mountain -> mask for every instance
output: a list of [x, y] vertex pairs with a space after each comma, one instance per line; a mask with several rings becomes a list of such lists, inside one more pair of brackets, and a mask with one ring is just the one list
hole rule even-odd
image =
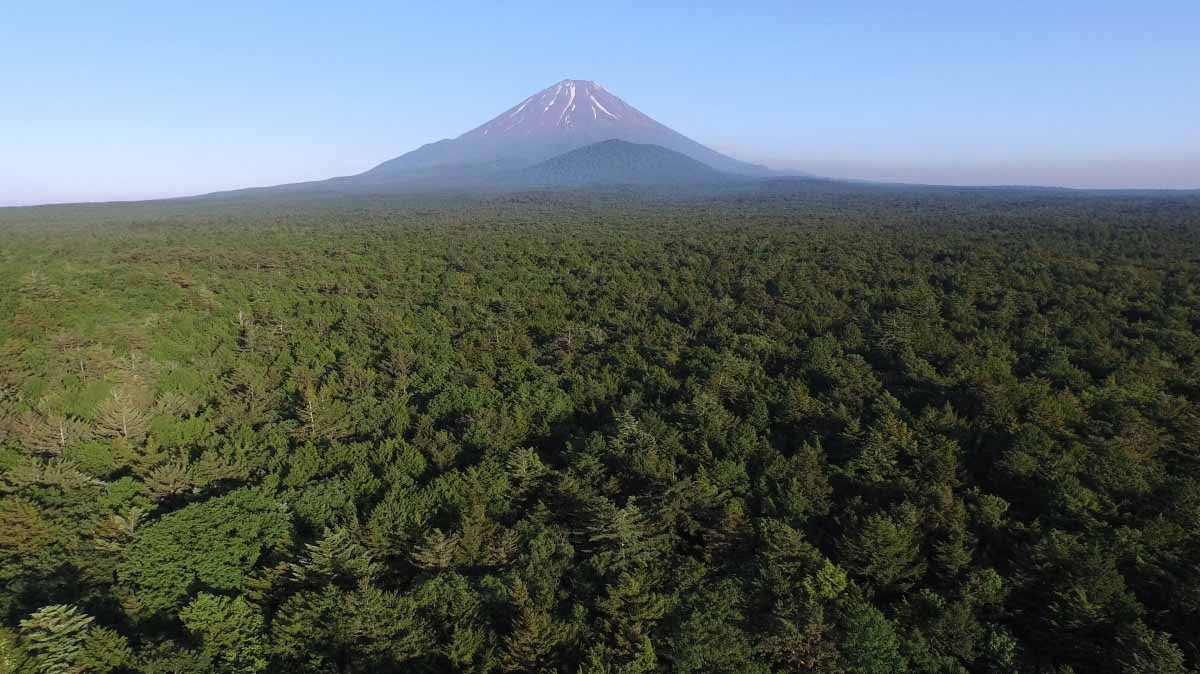
[[726, 184], [750, 177], [777, 177], [783, 175], [762, 166], [742, 162], [712, 150], [659, 123], [592, 81], [564, 80], [529, 97], [492, 120], [453, 139], [440, 140], [383, 163], [363, 173], [324, 180], [219, 192], [211, 196], [227, 197], [250, 196], [304, 197], [344, 194], [384, 194], [507, 190], [538, 186], [611, 184], [640, 185]]
[[718, 171], [706, 164], [675, 151], [657, 145], [639, 144], [613, 139], [585, 146], [551, 158], [527, 169], [511, 174], [513, 180], [532, 185], [675, 185], [727, 183], [736, 177]]
[[480, 167], [494, 167], [497, 171], [529, 166], [575, 149], [612, 139], [639, 144], [661, 146], [724, 172], [743, 175], [766, 176], [775, 175], [769, 168], [739, 161], [708, 148], [652, 119], [600, 85], [590, 81], [567, 79], [530, 96], [490, 121], [453, 139], [440, 140], [378, 165], [362, 175], [374, 178], [406, 178], [411, 176], [436, 174], [451, 175], [460, 170], [479, 171]]

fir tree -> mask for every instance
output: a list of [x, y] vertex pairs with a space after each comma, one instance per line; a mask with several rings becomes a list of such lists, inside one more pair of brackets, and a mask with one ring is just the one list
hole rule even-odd
[[60, 604], [43, 607], [19, 623], [23, 648], [29, 653], [33, 663], [33, 669], [40, 674], [73, 674], [77, 669], [80, 652], [91, 628], [94, 619], [73, 606]]

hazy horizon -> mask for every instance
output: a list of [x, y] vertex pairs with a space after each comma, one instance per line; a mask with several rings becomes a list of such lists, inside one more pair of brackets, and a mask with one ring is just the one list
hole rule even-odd
[[152, 4], [106, 8], [49, 4], [15, 10], [0, 29], [1, 86], [12, 98], [0, 111], [0, 205], [161, 198], [354, 174], [422, 145], [466, 132], [547, 85], [567, 77], [594, 80], [665, 125], [738, 159], [835, 178], [958, 185], [1041, 185], [1086, 188], [1200, 188], [1200, 93], [1194, 85], [1200, 54], [1192, 42], [1200, 7], [1178, 3], [1089, 3], [1048, 8], [1037, 4], [930, 3], [906, 12], [878, 2], [847, 8], [807, 8], [786, 1], [700, 11], [685, 3], [565, 7], [549, 3], [508, 7], [442, 2], [435, 8], [390, 8], [381, 3], [334, 9], [216, 4], [166, 11]]

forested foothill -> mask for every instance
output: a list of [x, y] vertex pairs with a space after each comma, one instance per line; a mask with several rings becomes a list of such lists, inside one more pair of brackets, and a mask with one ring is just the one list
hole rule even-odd
[[763, 189], [710, 196], [570, 192], [297, 202], [192, 201], [0, 210], [0, 672], [25, 674], [358, 673], [420, 672], [990, 674], [1184, 674], [1200, 666], [1200, 196], [1045, 191], [896, 189], [785, 181]]

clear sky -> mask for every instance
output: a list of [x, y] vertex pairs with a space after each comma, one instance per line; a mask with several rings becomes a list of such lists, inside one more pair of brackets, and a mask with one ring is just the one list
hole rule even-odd
[[353, 174], [430, 141], [460, 134], [563, 77], [593, 80], [674, 129], [736, 157], [827, 176], [956, 184], [1043, 184], [1102, 187], [1200, 187], [1200, 1], [1136, 0], [851, 2], [839, 3], [774, 0], [727, 2], [419, 2], [317, 3], [295, 2], [78, 2], [10, 0], [0, 14], [0, 204], [148, 198]]

